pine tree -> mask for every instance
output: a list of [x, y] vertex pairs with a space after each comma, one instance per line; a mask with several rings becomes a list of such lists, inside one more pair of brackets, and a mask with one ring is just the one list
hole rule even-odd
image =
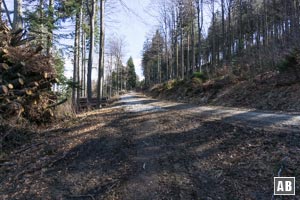
[[127, 62], [128, 72], [128, 84], [127, 84], [129, 89], [132, 89], [136, 87], [136, 77], [135, 68], [132, 57], [131, 56]]

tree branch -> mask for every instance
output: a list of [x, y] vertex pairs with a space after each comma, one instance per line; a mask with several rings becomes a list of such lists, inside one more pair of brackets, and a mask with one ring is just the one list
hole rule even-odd
[[55, 107], [64, 103], [67, 101], [67, 98], [66, 98], [61, 101], [54, 104], [48, 106], [47, 109], [50, 108]]
[[10, 13], [5, 2], [5, 0], [2, 0], [6, 13], [10, 26], [12, 27], [12, 22], [10, 17]]

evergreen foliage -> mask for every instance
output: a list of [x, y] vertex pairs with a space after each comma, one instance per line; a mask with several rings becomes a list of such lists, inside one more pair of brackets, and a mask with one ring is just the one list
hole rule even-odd
[[127, 62], [128, 72], [128, 88], [130, 89], [134, 89], [136, 86], [137, 76], [135, 70], [135, 65], [134, 65], [132, 57], [130, 57]]

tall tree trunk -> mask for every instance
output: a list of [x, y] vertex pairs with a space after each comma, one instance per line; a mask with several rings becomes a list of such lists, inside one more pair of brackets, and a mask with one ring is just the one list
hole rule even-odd
[[0, 0], [0, 21], [2, 24], [2, 0]]
[[225, 37], [226, 39], [225, 34], [225, 7], [224, 0], [221, 0], [221, 8], [222, 12], [221, 10], [222, 18], [222, 38], [221, 42], [222, 54], [222, 64], [224, 61], [226, 56], [225, 53], [226, 55], [225, 46]]
[[76, 82], [77, 84], [79, 79], [78, 74], [79, 69], [78, 62], [79, 64], [78, 59], [79, 61], [78, 54], [79, 38], [80, 20], [80, 14], [78, 11], [76, 14], [75, 35], [74, 46], [74, 61], [73, 74], [73, 78], [72, 95], [72, 99], [73, 107], [74, 105], [76, 112], [78, 107], [77, 102], [78, 96], [78, 92], [77, 94], [78, 87], [77, 89], [75, 85]]
[[194, 21], [192, 21], [192, 30], [191, 41], [192, 45], [191, 43], [192, 51], [192, 64], [191, 73], [192, 73], [194, 72], [196, 63], [195, 58], [195, 38]]
[[242, 0], [239, 0], [239, 14], [238, 29], [239, 36], [238, 39], [239, 43], [238, 50], [239, 54], [242, 53], [242, 52], [244, 48], [243, 30], [242, 27], [243, 27], [242, 12], [243, 8], [242, 10]]
[[82, 66], [81, 71], [82, 69], [81, 76], [81, 84], [80, 84], [82, 88], [81, 98], [82, 97], [86, 97], [86, 35], [84, 30], [82, 27], [81, 32], [82, 30], [81, 41], [82, 44], [80, 45], [82, 46], [81, 51], [81, 59], [82, 57], [81, 63], [82, 61], [81, 66]]
[[12, 27], [13, 27], [13, 23], [11, 19], [9, 11], [6, 4], [5, 0], [2, 0], [2, 2], [4, 6], [8, 21], [11, 26]]
[[216, 40], [215, 25], [215, 3], [214, 1], [216, 0], [211, 0], [212, 8], [212, 50], [211, 57], [212, 55], [211, 61], [212, 61], [211, 63], [212, 65], [215, 69], [216, 72], [216, 61], [215, 63], [216, 57]]
[[44, 0], [39, 0], [39, 9], [38, 7], [39, 16], [40, 24], [39, 22], [40, 27], [39, 28], [39, 32], [42, 34], [39, 34], [39, 40], [40, 40], [39, 42], [44, 46], [46, 46], [47, 37], [45, 40], [45, 36], [47, 31], [43, 30], [45, 29], [45, 22], [44, 9], [45, 11], [44, 4]]
[[87, 79], [87, 95], [88, 103], [90, 103], [92, 99], [92, 77], [93, 59], [94, 48], [95, 30], [95, 10], [96, 4], [95, 0], [90, 0], [91, 4], [91, 9], [89, 8], [89, 4], [88, 6], [89, 1], [85, 1], [87, 2], [87, 7], [89, 15], [89, 24], [90, 28], [89, 35], [90, 42], [89, 43], [89, 56], [88, 60]]
[[14, 0], [14, 10], [13, 25], [12, 27], [14, 31], [21, 29], [23, 29], [22, 11], [22, 5], [23, 1], [21, 0]]
[[197, 15], [198, 31], [198, 54], [197, 59], [198, 67], [200, 71], [201, 72], [202, 72], [201, 61], [201, 39], [202, 35], [203, 19], [203, 0], [197, 0]]
[[232, 0], [228, 0], [228, 26], [227, 30], [228, 28], [227, 39], [227, 57], [229, 58], [227, 58], [231, 66], [231, 62], [232, 48], [232, 36], [231, 21], [231, 12]]
[[[164, 42], [165, 46], [165, 50], [164, 57], [166, 65], [166, 73], [165, 80], [169, 80], [169, 76], [170, 78], [169, 73], [170, 69], [169, 68], [169, 61], [168, 50], [167, 31], [168, 31], [166, 27], [165, 29], [165, 40]], [[167, 24], [166, 22], [166, 26], [167, 28]]]
[[187, 76], [190, 72], [190, 34], [191, 33], [187, 32], [187, 53], [186, 66], [187, 64], [186, 69], [186, 74]]
[[181, 79], [184, 79], [184, 67], [185, 69], [184, 64], [184, 52], [183, 37], [183, 32], [182, 23], [180, 26], [180, 40], [181, 56]]
[[120, 59], [118, 57], [117, 60], [117, 95], [119, 95], [119, 84], [120, 80], [119, 69], [120, 65], [119, 67], [120, 63]]
[[111, 99], [112, 93], [113, 81], [112, 72], [113, 58], [112, 54], [110, 54], [110, 62], [109, 66], [110, 78], [110, 84], [109, 89], [110, 87], [109, 92], [109, 96]]
[[184, 73], [185, 69], [184, 62], [184, 45], [183, 43], [184, 39], [184, 35], [183, 31], [184, 33], [183, 22], [183, 18], [182, 7], [180, 7], [179, 18], [180, 27], [179, 25], [180, 35], [180, 45], [181, 61], [181, 66], [180, 64], [181, 70], [181, 79], [184, 79]]
[[[161, 83], [161, 73], [160, 58], [159, 51], [157, 53], [157, 71], [158, 79], [158, 83]], [[159, 50], [159, 48], [157, 49]]]
[[[82, 7], [82, 2], [83, 4], [82, 0], [80, 5], [79, 12], [79, 16], [78, 23], [76, 31], [77, 44], [77, 48], [76, 52], [77, 56], [76, 55], [77, 59], [76, 61], [77, 63], [77, 76], [76, 74], [78, 84], [80, 84], [80, 67], [84, 67], [81, 64], [80, 59], [81, 55], [80, 50], [81, 42], [80, 44], [81, 34], [81, 29], [83, 16]], [[81, 89], [79, 88], [77, 88], [77, 96], [76, 94], [77, 100], [77, 105], [79, 105], [79, 100]]]
[[[49, 26], [47, 26], [48, 30], [47, 41], [47, 55], [50, 55], [52, 50], [53, 40], [53, 27]], [[48, 11], [49, 13], [48, 20], [50, 20], [50, 23], [48, 24], [54, 24], [54, 0], [49, 0], [49, 6]]]
[[104, 0], [100, 0], [100, 32], [99, 57], [98, 75], [97, 92], [97, 96], [98, 106], [100, 106], [103, 92], [103, 88], [104, 70], [104, 32], [104, 7], [105, 2]]

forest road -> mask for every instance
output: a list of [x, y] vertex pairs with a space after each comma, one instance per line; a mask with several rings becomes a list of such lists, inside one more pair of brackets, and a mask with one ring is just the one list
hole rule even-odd
[[158, 100], [147, 97], [142, 94], [132, 92], [121, 96], [120, 100], [110, 107], [79, 114], [76, 120], [60, 124], [57, 128], [53, 127], [41, 134], [47, 137], [47, 143], [41, 143], [41, 138], [32, 139], [31, 143], [14, 152], [8, 159], [18, 164], [11, 166], [2, 166], [0, 176], [0, 199], [56, 199], [77, 200], [100, 199], [113, 200], [117, 199], [128, 200], [178, 199], [182, 200], [197, 199], [213, 200], [218, 199], [273, 199], [273, 177], [278, 175], [296, 177], [296, 197], [290, 199], [300, 199], [300, 189], [300, 121], [299, 116], [293, 115], [269, 113], [239, 109], [218, 107], [201, 107], [193, 105]]
[[288, 114], [262, 111], [258, 111], [251, 109], [234, 108], [217, 106], [200, 106], [182, 103], [171, 102], [169, 101], [159, 100], [151, 98], [139, 93], [132, 92], [121, 97], [121, 101], [126, 105], [125, 109], [129, 112], [145, 112], [170, 111], [174, 110], [179, 111], [188, 115], [192, 115], [198, 117], [204, 118], [209, 121], [212, 120], [221, 120], [228, 123], [235, 124], [240, 124], [254, 128], [269, 129], [285, 130], [291, 132], [300, 132], [300, 115], [294, 114]]
[[[224, 134], [249, 134], [245, 139], [245, 146], [247, 146], [247, 139], [252, 137], [255, 138], [257, 133], [254, 129], [261, 130], [268, 130], [271, 134], [273, 131], [291, 133], [300, 133], [300, 116], [295, 115], [270, 113], [241, 109], [220, 107], [200, 106], [159, 100], [151, 98], [139, 93], [132, 92], [122, 96], [119, 103], [124, 109], [126, 113], [130, 113], [137, 119], [136, 123], [131, 122], [132, 139], [136, 153], [132, 158], [137, 170], [131, 175], [119, 190], [118, 196], [122, 199], [219, 199], [227, 199], [236, 198], [240, 195], [244, 197], [236, 188], [234, 192], [228, 192], [233, 189], [225, 186], [224, 182], [229, 182], [223, 176], [224, 170], [219, 166], [214, 166], [219, 161], [212, 161], [214, 156], [210, 155], [224, 149], [217, 157], [222, 158], [221, 154], [227, 152], [230, 154], [227, 148], [234, 148], [242, 141], [237, 137], [238, 144], [233, 140], [227, 144], [223, 142], [224, 140]], [[253, 190], [252, 194], [245, 195], [257, 199], [270, 197], [270, 194], [262, 192], [255, 193]], [[218, 151], [212, 150], [215, 146]], [[206, 137], [207, 143], [203, 143]], [[219, 121], [220, 123], [214, 124]]]

